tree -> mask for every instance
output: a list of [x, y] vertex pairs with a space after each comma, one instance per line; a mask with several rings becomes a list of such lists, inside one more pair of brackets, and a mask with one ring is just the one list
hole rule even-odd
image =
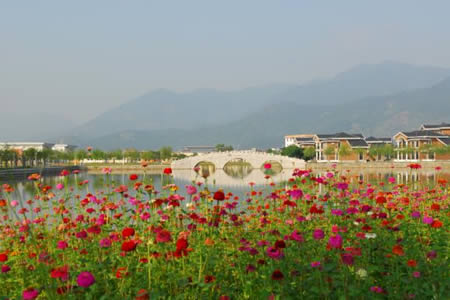
[[233, 149], [234, 148], [230, 145], [226, 146], [225, 144], [217, 144], [215, 147], [217, 152], [221, 152], [232, 151]]
[[302, 159], [303, 157], [303, 149], [295, 145], [290, 145], [290, 146], [282, 148], [281, 151], [281, 155]]
[[172, 152], [173, 152], [171, 147], [169, 146], [165, 146], [167, 147], [162, 147], [160, 150], [160, 159], [164, 160], [169, 159], [172, 157]]
[[349, 145], [345, 144], [347, 143], [342, 143], [339, 148], [338, 152], [340, 157], [343, 158], [341, 157], [350, 156], [348, 155], [352, 154], [352, 150]]
[[29, 148], [29, 149], [24, 150], [22, 157], [23, 157], [23, 165], [26, 166], [29, 164], [26, 162], [30, 162], [30, 166], [33, 167], [37, 158], [37, 150], [33, 148]]
[[331, 145], [329, 145], [324, 149], [323, 153], [327, 156], [330, 156], [335, 155], [336, 150], [335, 146]]
[[315, 158], [316, 154], [316, 151], [314, 147], [307, 147], [303, 149], [303, 159], [307, 160], [311, 160]]

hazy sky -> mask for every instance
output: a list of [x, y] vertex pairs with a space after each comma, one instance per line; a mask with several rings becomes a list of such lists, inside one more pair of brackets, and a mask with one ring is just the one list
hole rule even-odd
[[91, 1], [44, 1], [0, 0], [0, 110], [4, 113], [27, 111], [58, 113], [80, 122], [93, 117], [104, 110], [156, 88], [167, 88], [181, 91], [202, 88], [234, 89], [272, 83], [299, 83], [319, 77], [331, 76], [357, 64], [394, 60], [409, 63], [450, 67], [450, 1], [379, 0], [375, 1], [322, 1], [318, 0], [304, 1], [243, 0], [233, 1], [194, 0], [176, 1]]

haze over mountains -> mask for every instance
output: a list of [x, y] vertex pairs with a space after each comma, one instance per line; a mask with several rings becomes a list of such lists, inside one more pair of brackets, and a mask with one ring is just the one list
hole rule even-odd
[[318, 80], [302, 85], [276, 85], [250, 88], [237, 91], [221, 91], [206, 89], [185, 93], [177, 93], [166, 90], [159, 90], [151, 92], [105, 112], [93, 120], [60, 135], [55, 139], [80, 145], [90, 145], [106, 149], [133, 147], [140, 149], [149, 148], [158, 148], [165, 145], [170, 145], [177, 149], [190, 145], [213, 145], [219, 143], [231, 144], [238, 148], [256, 147], [260, 148], [281, 147], [284, 134], [346, 131], [351, 132], [361, 132], [366, 135], [389, 136], [400, 130], [415, 128], [424, 122], [448, 121], [450, 114], [450, 69], [411, 65], [392, 62], [385, 62], [377, 65], [360, 65], [326, 80]]

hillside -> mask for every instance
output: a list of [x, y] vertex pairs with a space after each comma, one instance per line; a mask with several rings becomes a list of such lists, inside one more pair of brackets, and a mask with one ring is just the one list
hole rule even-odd
[[75, 136], [77, 140], [104, 136], [125, 131], [151, 131], [169, 129], [180, 129], [187, 130], [224, 124], [244, 118], [270, 105], [289, 102], [301, 105], [339, 105], [370, 96], [382, 96], [395, 93], [414, 88], [421, 88], [430, 86], [450, 75], [450, 70], [436, 67], [426, 67], [390, 62], [385, 62], [380, 64], [370, 65], [361, 65], [341, 73], [330, 79], [316, 81], [301, 85], [275, 85], [249, 88], [236, 91], [221, 91], [210, 89], [197, 90], [186, 93], [177, 93], [162, 89], [151, 92], [107, 111], [83, 125], [66, 132], [62, 136]]
[[158, 148], [164, 145], [171, 145], [177, 149], [187, 145], [207, 144], [212, 145], [219, 143], [233, 144], [237, 148], [246, 148], [253, 147], [264, 148], [281, 146], [283, 142], [283, 136], [287, 134], [302, 133], [322, 133], [342, 131], [355, 132], [361, 132], [367, 135], [390, 136], [401, 130], [408, 130], [417, 128], [424, 122], [433, 122], [448, 121], [450, 114], [450, 78], [429, 88], [419, 89], [386, 96], [366, 98], [340, 105], [303, 105], [295, 103], [272, 104], [239, 120], [223, 125], [210, 126], [198, 129], [184, 130], [171, 129], [167, 130], [143, 131], [131, 130], [105, 136], [88, 141], [88, 143], [99, 147], [111, 149], [125, 146], [133, 146], [139, 148]]

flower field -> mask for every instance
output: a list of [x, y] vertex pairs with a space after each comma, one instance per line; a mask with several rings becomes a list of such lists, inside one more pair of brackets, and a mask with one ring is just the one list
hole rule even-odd
[[287, 182], [275, 184], [267, 174], [267, 185], [257, 187], [250, 183], [244, 198], [210, 185], [194, 182], [185, 186], [176, 186], [173, 182], [170, 168], [164, 171], [164, 186], [158, 190], [146, 175], [130, 174], [128, 186], [111, 182], [109, 169], [104, 173], [105, 183], [100, 189], [90, 190], [86, 181], [69, 184], [69, 176], [79, 176], [63, 171], [54, 187], [45, 185], [37, 173], [29, 177], [35, 188], [33, 199], [14, 200], [14, 187], [3, 183], [0, 192], [0, 299], [306, 299], [448, 299], [450, 294], [449, 241], [449, 192], [447, 180], [438, 178], [432, 185], [419, 182], [407, 184], [398, 183], [394, 177], [372, 184], [355, 180], [347, 174], [331, 170], [320, 177], [308, 170], [295, 170]]

